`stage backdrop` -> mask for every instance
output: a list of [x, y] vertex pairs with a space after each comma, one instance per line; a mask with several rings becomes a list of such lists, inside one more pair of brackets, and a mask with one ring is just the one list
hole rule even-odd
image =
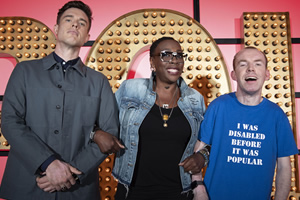
[[[267, 0], [263, 1], [259, 0], [246, 1], [232, 0], [223, 1], [219, 0], [199, 0], [200, 19], [200, 23], [211, 35], [215, 39], [225, 39], [225, 44], [218, 44], [223, 55], [229, 72], [232, 70], [232, 60], [235, 53], [242, 48], [243, 44], [237, 44], [234, 39], [239, 39], [244, 37], [242, 34], [242, 18], [243, 12], [289, 12], [290, 17], [291, 37], [293, 39], [292, 49], [294, 72], [295, 93], [299, 94], [300, 90], [300, 80], [296, 78], [300, 76], [300, 46], [299, 42], [300, 34], [300, 11], [299, 13], [300, 3], [298, 0], [288, 0], [284, 1], [274, 0]], [[159, 0], [146, 1], [130, 0], [126, 1], [116, 0], [105, 1], [85, 0], [84, 2], [90, 5], [93, 11], [93, 24], [90, 32], [91, 36], [89, 40], [94, 41], [105, 28], [114, 20], [120, 16], [135, 10], [149, 8], [156, 8], [169, 9], [181, 12], [192, 17], [194, 16], [193, 0], [188, 0], [184, 1], [180, 0], [167, 0], [163, 1]], [[8, 1], [0, 1], [0, 17], [19, 16], [34, 18], [40, 21], [51, 28], [55, 25], [57, 10], [67, 1], [55, 0], [49, 1], [48, 3], [35, 0], [22, 1], [18, 0], [12, 0]], [[0, 58], [0, 96], [4, 94], [5, 87], [10, 74], [16, 63], [15, 59], [1, 53]], [[138, 77], [144, 77], [148, 76], [147, 70], [138, 70], [140, 66], [148, 65], [148, 53], [140, 57], [137, 64], [133, 65], [138, 72]], [[300, 116], [300, 98], [296, 98], [297, 132], [298, 144], [300, 144]], [[0, 156], [0, 178], [1, 180], [6, 160], [6, 156]], [[91, 47], [87, 46], [82, 48], [80, 55], [84, 62]], [[232, 90], [235, 90], [236, 86], [235, 82], [231, 81]]]

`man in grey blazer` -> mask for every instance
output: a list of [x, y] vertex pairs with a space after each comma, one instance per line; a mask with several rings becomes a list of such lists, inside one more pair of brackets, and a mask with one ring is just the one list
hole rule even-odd
[[20, 199], [24, 200], [37, 199], [64, 199], [81, 199], [96, 200], [100, 199], [99, 187], [98, 166], [106, 158], [109, 153], [114, 153], [123, 147], [116, 138], [118, 131], [118, 113], [115, 99], [107, 79], [104, 75], [85, 66], [79, 57], [79, 52], [82, 45], [89, 40], [89, 32], [91, 24], [92, 13], [89, 7], [81, 1], [70, 1], [59, 10], [54, 31], [57, 36], [57, 41], [55, 51], [46, 57], [39, 60], [26, 61], [17, 64], [10, 78], [5, 92], [2, 109], [2, 131], [11, 146], [0, 190], [0, 197], [7, 199]]

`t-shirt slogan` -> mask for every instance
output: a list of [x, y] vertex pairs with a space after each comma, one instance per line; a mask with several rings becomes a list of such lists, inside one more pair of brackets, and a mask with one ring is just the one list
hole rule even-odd
[[262, 141], [266, 139], [266, 135], [262, 133], [258, 133], [259, 129], [258, 125], [243, 124], [237, 123], [237, 130], [229, 130], [229, 137], [231, 137], [232, 154], [231, 156], [227, 156], [227, 162], [229, 163], [233, 163], [251, 165], [263, 165], [263, 160], [258, 158], [259, 154], [259, 152], [260, 148], [261, 150]]

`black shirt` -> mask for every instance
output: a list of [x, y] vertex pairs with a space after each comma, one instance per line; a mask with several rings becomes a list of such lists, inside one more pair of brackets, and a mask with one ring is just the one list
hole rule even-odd
[[[136, 195], [140, 195], [140, 199], [154, 199], [157, 197], [162, 197], [165, 199], [180, 199], [182, 188], [179, 170], [180, 166], [178, 165], [191, 135], [191, 129], [189, 124], [184, 115], [178, 107], [175, 107], [169, 120], [167, 121], [168, 127], [163, 127], [164, 122], [160, 113], [159, 107], [155, 104], [145, 118], [139, 130], [139, 145], [137, 159], [131, 187], [132, 192]], [[172, 109], [165, 109], [161, 108], [163, 114], [169, 114]]]
[[60, 62], [63, 68], [64, 73], [65, 71], [69, 66], [73, 66], [77, 63], [80, 58], [78, 57], [72, 60], [67, 61], [67, 62], [65, 61], [54, 52], [53, 53], [54, 58], [59, 64]]

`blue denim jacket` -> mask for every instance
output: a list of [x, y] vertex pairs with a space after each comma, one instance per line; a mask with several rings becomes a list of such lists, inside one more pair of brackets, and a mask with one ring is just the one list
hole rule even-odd
[[[153, 90], [153, 78], [149, 79], [133, 79], [124, 81], [115, 94], [119, 108], [120, 132], [120, 138], [126, 148], [125, 150], [121, 150], [116, 156], [113, 172], [112, 173], [115, 178], [118, 179], [119, 183], [124, 184], [126, 188], [131, 184], [138, 151], [139, 133], [139, 129], [144, 119], [154, 104], [156, 99], [156, 94]], [[178, 81], [181, 82], [180, 86], [181, 96], [177, 103], [179, 107], [187, 119], [191, 127], [192, 132], [191, 137], [183, 154], [181, 160], [182, 161], [193, 153], [194, 146], [197, 140], [200, 124], [203, 119], [203, 115], [205, 111], [205, 106], [203, 97], [200, 93], [186, 85], [182, 78]], [[185, 172], [184, 171], [183, 167], [180, 167], [180, 174], [183, 191], [184, 192], [190, 191], [191, 175]], [[170, 154], [172, 154], [172, 150], [170, 148]]]

